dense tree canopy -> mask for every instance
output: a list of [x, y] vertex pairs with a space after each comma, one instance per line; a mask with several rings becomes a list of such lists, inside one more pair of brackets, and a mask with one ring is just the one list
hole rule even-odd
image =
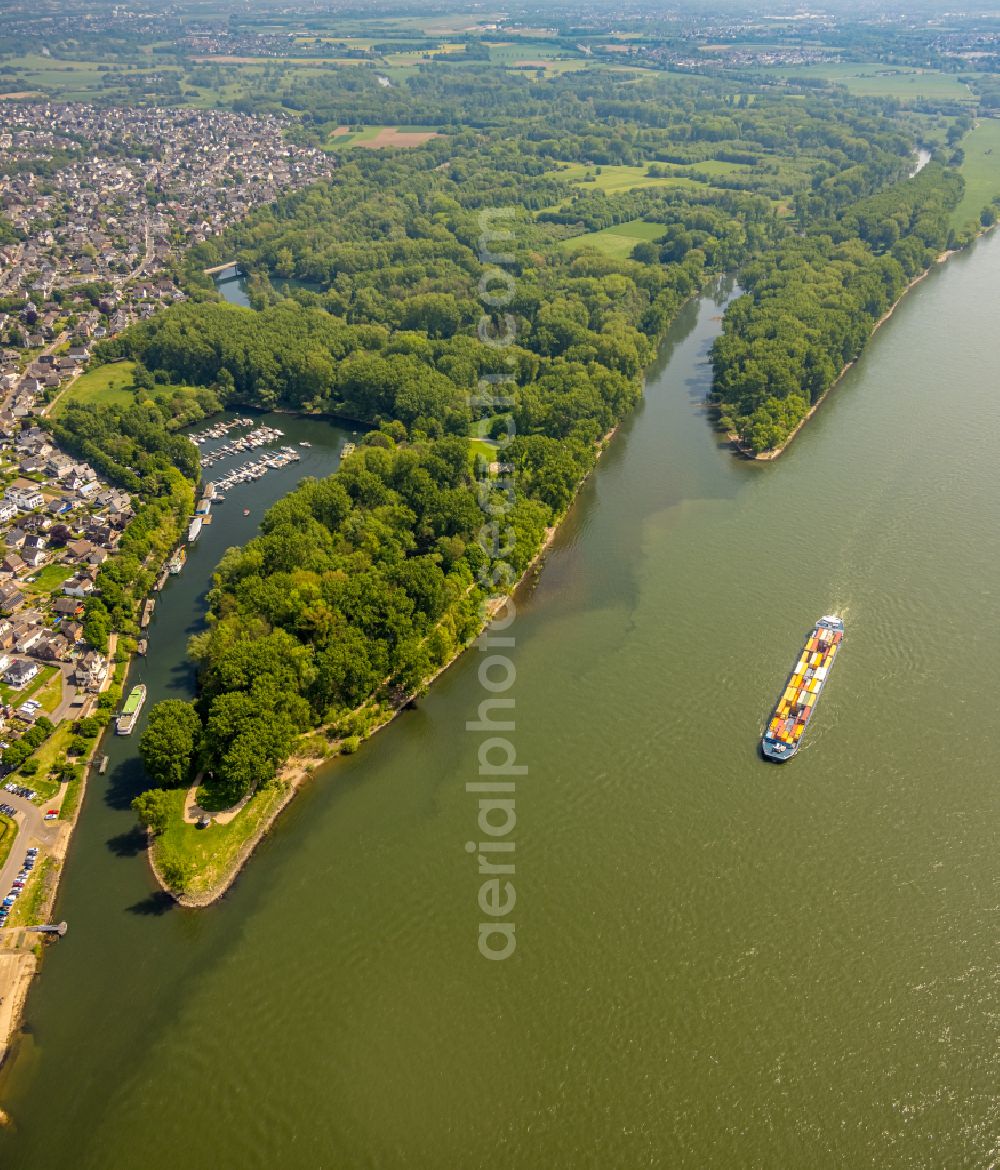
[[[445, 134], [416, 151], [343, 151], [333, 178], [259, 210], [220, 237], [191, 249], [187, 274], [190, 300], [154, 316], [102, 348], [105, 356], [130, 356], [158, 375], [210, 389], [229, 405], [321, 411], [364, 421], [375, 428], [334, 477], [304, 485], [269, 511], [256, 540], [228, 552], [216, 571], [208, 629], [190, 645], [199, 667], [198, 727], [185, 715], [182, 735], [161, 715], [149, 769], [159, 783], [178, 783], [196, 753], [215, 801], [231, 802], [269, 781], [302, 733], [324, 724], [351, 742], [361, 705], [410, 695], [480, 628], [486, 592], [505, 589], [527, 566], [595, 460], [601, 441], [637, 402], [644, 372], [676, 310], [713, 274], [741, 266], [746, 294], [733, 304], [715, 354], [715, 399], [726, 420], [757, 450], [779, 442], [864, 344], [873, 323], [943, 242], [944, 213], [956, 197], [955, 178], [937, 166], [908, 181], [913, 140], [894, 119], [840, 97], [757, 91], [751, 104], [713, 80], [591, 73], [555, 78], [542, 89], [526, 78], [461, 66], [384, 89], [362, 69], [310, 81], [279, 99], [301, 111], [294, 136], [320, 145], [337, 125], [362, 121], [439, 125]], [[201, 270], [236, 256], [249, 281], [253, 311], [220, 304]], [[591, 232], [643, 224], [630, 258], [610, 253]], [[484, 518], [499, 498], [507, 500], [503, 548]], [[493, 469], [469, 440], [485, 433], [498, 440]], [[603, 182], [604, 167], [636, 168], [624, 190]], [[487, 248], [483, 234], [491, 223], [510, 233]], [[185, 473], [170, 447], [158, 456]], [[500, 277], [489, 250], [504, 252]], [[261, 92], [250, 105], [280, 100]], [[124, 454], [105, 441], [106, 459]]]
[[741, 281], [747, 292], [727, 309], [723, 332], [713, 346], [714, 396], [726, 428], [735, 432], [754, 453], [778, 447], [834, 381], [846, 364], [858, 358], [876, 323], [913, 278], [929, 266], [948, 242], [948, 212], [961, 198], [961, 177], [933, 163], [915, 176], [850, 206], [835, 220], [818, 226], [803, 236], [792, 236], [742, 270]]

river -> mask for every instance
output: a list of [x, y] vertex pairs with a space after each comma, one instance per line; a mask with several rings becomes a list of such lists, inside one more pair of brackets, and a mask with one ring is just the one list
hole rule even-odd
[[[464, 844], [477, 834], [475, 798], [465, 791], [482, 737], [464, 732], [484, 695], [473, 651], [443, 676], [419, 706], [306, 786], [225, 900], [204, 913], [177, 910], [153, 893], [124, 802], [134, 783], [133, 742], [115, 743], [111, 776], [92, 781], [57, 908], [71, 933], [49, 953], [27, 1007], [28, 1030], [0, 1085], [16, 1128], [0, 1140], [3, 1169], [74, 1166], [80, 1170], [343, 1167], [577, 1170], [581, 1167], [984, 1167], [1000, 1123], [996, 923], [1000, 752], [995, 727], [1000, 402], [993, 316], [1000, 252], [1000, 235], [951, 260], [914, 290], [784, 456], [772, 466], [740, 462], [721, 449], [701, 410], [724, 293], [683, 309], [650, 376], [647, 395], [582, 491], [515, 623], [516, 748], [529, 773], [517, 783], [517, 951], [507, 962], [487, 963], [476, 950], [478, 878]], [[811, 622], [830, 609], [846, 614], [848, 637], [799, 757], [781, 768], [757, 756], [760, 729]], [[146, 674], [157, 694], [189, 690], [182, 641], [198, 623], [206, 560], [249, 533], [267, 492], [287, 486], [267, 477], [252, 491], [254, 515], [241, 527], [235, 493], [158, 609]]]

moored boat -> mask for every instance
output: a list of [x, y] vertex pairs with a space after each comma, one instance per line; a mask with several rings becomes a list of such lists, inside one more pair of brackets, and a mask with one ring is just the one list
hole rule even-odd
[[133, 731], [140, 712], [146, 700], [147, 691], [144, 684], [138, 684], [132, 688], [119, 715], [116, 720], [115, 732], [119, 735], [129, 735]]
[[845, 629], [843, 619], [835, 615], [826, 615], [819, 620], [807, 638], [805, 645], [773, 712], [762, 738], [762, 750], [765, 757], [776, 762], [784, 762], [796, 754], [801, 744], [802, 737], [824, 687], [844, 636]]
[[203, 520], [201, 516], [195, 516], [190, 523], [187, 536], [188, 542], [193, 543], [198, 537], [202, 531]]

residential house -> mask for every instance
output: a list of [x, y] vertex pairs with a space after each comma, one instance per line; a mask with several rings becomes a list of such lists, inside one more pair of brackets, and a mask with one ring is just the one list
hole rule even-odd
[[67, 541], [65, 548], [68, 555], [74, 560], [78, 562], [82, 562], [88, 558], [93, 552], [95, 547], [89, 540], [82, 539]]
[[19, 487], [12, 485], [5, 490], [4, 498], [22, 511], [31, 511], [44, 505], [45, 500], [43, 495], [34, 484], [29, 487]]
[[15, 659], [3, 673], [3, 678], [6, 683], [15, 689], [20, 689], [37, 676], [39, 669], [38, 664], [29, 660]]
[[76, 686], [92, 691], [98, 691], [101, 685], [108, 675], [109, 664], [106, 658], [96, 651], [92, 650], [83, 655], [77, 660], [73, 680]]
[[94, 582], [87, 577], [78, 576], [64, 582], [62, 586], [62, 592], [65, 596], [85, 599], [89, 597], [93, 594], [95, 589]]
[[42, 626], [31, 626], [23, 635], [16, 640], [15, 647], [19, 653], [26, 653], [32, 650], [42, 639], [46, 632]]
[[[0, 584], [0, 610], [7, 612], [12, 612], [25, 602], [25, 596], [20, 590], [15, 582], [10, 581]], [[8, 623], [0, 622], [0, 634], [2, 636], [2, 627]], [[0, 647], [5, 644], [0, 636]]]
[[77, 598], [63, 596], [55, 599], [52, 605], [52, 612], [61, 618], [75, 618], [80, 616], [83, 612], [83, 603]]
[[60, 622], [60, 628], [72, 646], [84, 640], [83, 626], [80, 621], [73, 619], [69, 620], [63, 618]]
[[60, 661], [68, 657], [70, 646], [68, 639], [60, 632], [46, 631], [35, 647], [36, 656], [47, 661]]

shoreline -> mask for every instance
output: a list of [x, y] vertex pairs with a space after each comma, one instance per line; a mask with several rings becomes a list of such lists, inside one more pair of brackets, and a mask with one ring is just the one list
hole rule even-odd
[[[779, 446], [757, 454], [750, 454], [740, 443], [739, 436], [732, 432], [725, 432], [725, 436], [732, 446], [734, 454], [750, 462], [770, 462], [779, 458], [851, 368], [856, 365], [864, 353], [863, 349], [857, 358], [845, 364], [831, 383]], [[946, 250], [940, 253], [929, 266], [911, 280], [903, 289], [897, 298], [874, 324], [866, 341], [865, 346], [889, 318], [914, 287], [924, 280], [934, 270], [945, 263], [953, 256], [962, 252], [991, 231], [997, 224], [981, 229], [967, 247]]]
[[[174, 891], [166, 883], [156, 863], [153, 834], [147, 829], [147, 858], [151, 872], [159, 888], [173, 898], [176, 904], [187, 909], [203, 909], [220, 900], [233, 885], [259, 845], [265, 838], [305, 781], [311, 778], [319, 766], [336, 761], [339, 753], [322, 755], [292, 755], [282, 765], [272, 783], [284, 786], [282, 798], [241, 845], [226, 873], [210, 888], [195, 894]], [[598, 441], [594, 464], [579, 481], [569, 505], [560, 517], [546, 529], [542, 544], [508, 592], [486, 599], [483, 619], [475, 635], [456, 650], [452, 656], [421, 683], [414, 692], [399, 699], [383, 719], [360, 737], [360, 743], [366, 742], [395, 720], [419, 694], [429, 687], [470, 649], [496, 615], [524, 586], [536, 571], [576, 501], [579, 493], [619, 430], [619, 423]], [[325, 728], [322, 724], [307, 735], [323, 734]], [[336, 748], [340, 741], [331, 741], [331, 747]]]
[[[855, 366], [864, 352], [862, 349], [862, 354], [850, 362], [845, 363], [835, 378], [780, 445], [768, 451], [759, 453], [752, 457], [754, 462], [768, 462], [777, 459], [787, 448], [806, 424], [815, 414], [829, 395], [838, 385], [850, 369]], [[897, 298], [874, 324], [865, 343], [865, 349], [871, 339], [881, 327], [893, 314], [902, 301], [915, 286], [925, 279], [937, 264], [942, 262], [939, 256], [931, 266], [924, 270], [906, 285]]]
[[[0, 972], [4, 971], [4, 960], [9, 958], [12, 971], [7, 974], [13, 991], [7, 991], [0, 1006], [0, 1069], [6, 1063], [14, 1048], [15, 1039], [19, 1033], [29, 992], [34, 978], [42, 969], [46, 945], [41, 935], [28, 950], [21, 946], [0, 952]], [[82, 763], [79, 791], [71, 817], [60, 823], [58, 836], [49, 853], [54, 867], [39, 908], [39, 922], [49, 921], [60, 888], [65, 862], [74, 831], [82, 811], [89, 778], [109, 723], [96, 738]], [[68, 784], [61, 791], [59, 804], [60, 809], [68, 796]], [[5, 1114], [0, 1108], [0, 1128], [5, 1124]], [[126, 677], [134, 656], [134, 652], [127, 660]], [[24, 932], [27, 927], [16, 927], [18, 931]]]

